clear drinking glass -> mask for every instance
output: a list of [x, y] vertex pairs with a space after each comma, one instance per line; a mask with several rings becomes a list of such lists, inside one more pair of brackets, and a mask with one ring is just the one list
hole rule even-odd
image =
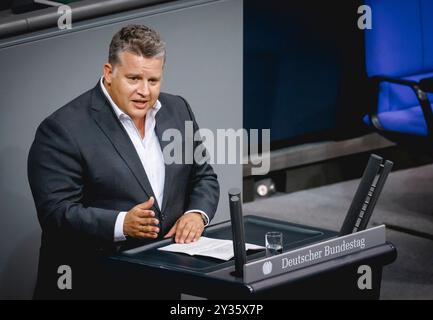
[[274, 255], [282, 253], [283, 245], [283, 237], [282, 232], [274, 231], [270, 231], [272, 232], [267, 232], [265, 236], [265, 241], [266, 251], [267, 255]]

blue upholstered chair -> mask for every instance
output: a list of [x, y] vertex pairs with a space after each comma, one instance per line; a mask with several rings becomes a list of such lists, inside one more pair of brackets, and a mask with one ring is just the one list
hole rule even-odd
[[372, 29], [365, 29], [365, 47], [367, 75], [371, 78], [378, 91], [375, 109], [363, 119], [365, 123], [377, 129], [379, 133], [397, 142], [401, 140], [411, 143], [419, 143], [430, 146], [433, 151], [433, 114], [432, 110], [433, 88], [433, 0], [368, 0], [364, 2], [372, 8]]

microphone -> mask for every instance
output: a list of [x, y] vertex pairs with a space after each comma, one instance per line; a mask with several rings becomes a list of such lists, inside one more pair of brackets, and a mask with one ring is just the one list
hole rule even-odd
[[360, 231], [366, 229], [368, 223], [372, 215], [373, 211], [386, 180], [393, 166], [393, 162], [384, 159], [378, 155], [372, 154], [369, 159], [368, 163], [352, 202], [339, 233], [340, 237], [341, 236]]
[[235, 260], [235, 270], [234, 275], [239, 277], [243, 277], [243, 268], [246, 262], [245, 236], [243, 219], [242, 208], [241, 195], [241, 191], [236, 188], [231, 188], [228, 193], [229, 197], [230, 211], [232, 230], [233, 241], [233, 245]]

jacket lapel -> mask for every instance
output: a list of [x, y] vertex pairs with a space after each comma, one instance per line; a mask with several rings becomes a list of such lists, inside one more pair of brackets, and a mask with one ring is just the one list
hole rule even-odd
[[[170, 115], [165, 104], [165, 100], [160, 95], [159, 100], [161, 103], [161, 109], [157, 112], [156, 117], [156, 122], [155, 131], [159, 141], [162, 152], [166, 146], [171, 142], [169, 141], [162, 141], [162, 136], [166, 129], [174, 128], [172, 124], [170, 124], [171, 120]], [[161, 207], [161, 211], [164, 212], [168, 202], [170, 194], [171, 187], [173, 183], [173, 169], [174, 171], [173, 165], [167, 165], [167, 161], [163, 161], [165, 162], [165, 177], [164, 184], [163, 199]]]
[[[124, 161], [125, 161], [140, 185], [148, 196], [148, 197], [152, 196], [156, 199], [147, 176], [140, 159], [126, 131], [117, 118], [109, 103], [103, 93], [99, 82], [93, 91], [92, 102], [92, 116], [100, 128], [111, 142], [116, 150]], [[161, 211], [156, 200], [154, 206], [160, 213]]]

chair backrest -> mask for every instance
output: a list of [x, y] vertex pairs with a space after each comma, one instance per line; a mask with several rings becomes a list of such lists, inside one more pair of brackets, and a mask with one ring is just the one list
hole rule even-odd
[[[365, 29], [366, 68], [368, 76], [384, 75], [394, 77], [412, 79], [417, 80], [421, 78], [433, 75], [433, 0], [366, 0], [365, 4], [370, 6], [372, 10], [372, 29]], [[411, 107], [419, 104], [412, 90], [398, 85], [391, 85], [386, 83], [381, 85], [378, 106], [379, 112], [388, 111]]]

